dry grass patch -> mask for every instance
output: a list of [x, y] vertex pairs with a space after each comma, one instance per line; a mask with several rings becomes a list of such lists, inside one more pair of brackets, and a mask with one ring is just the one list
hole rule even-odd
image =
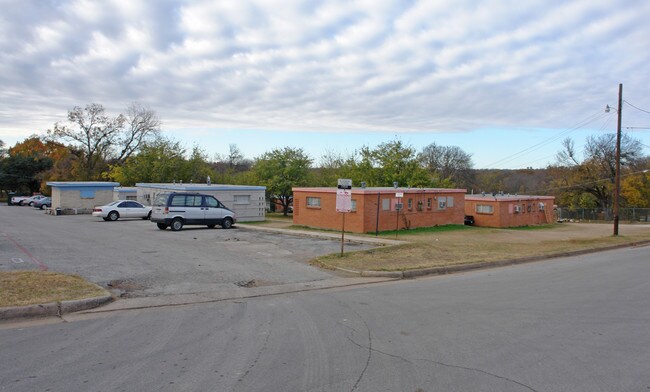
[[613, 245], [631, 243], [650, 239], [650, 226], [632, 225], [620, 231], [625, 234], [614, 238], [611, 234], [611, 225], [591, 225], [583, 224], [569, 225], [563, 224], [545, 226], [523, 230], [517, 229], [466, 228], [455, 230], [448, 228], [439, 231], [421, 232], [400, 232], [399, 239], [410, 243], [404, 245], [350, 253], [342, 257], [337, 254], [320, 257], [314, 260], [314, 264], [325, 267], [336, 267], [354, 270], [396, 271], [470, 264], [536, 256], [546, 256], [563, 254], [569, 252], [601, 248]]
[[88, 282], [79, 276], [37, 271], [12, 271], [10, 272], [0, 272], [0, 307], [29, 305], [97, 297], [109, 294], [99, 286]]

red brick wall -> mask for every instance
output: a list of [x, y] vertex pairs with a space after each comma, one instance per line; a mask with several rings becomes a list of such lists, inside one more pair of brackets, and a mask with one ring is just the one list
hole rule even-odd
[[[537, 199], [538, 198], [521, 199], [517, 198], [496, 200], [488, 196], [480, 199], [471, 198], [465, 199], [465, 214], [474, 216], [476, 226], [495, 227], [511, 227], [526, 226], [547, 224], [553, 222], [553, 199], [549, 198]], [[477, 205], [488, 205], [493, 207], [493, 213], [481, 213], [477, 212]], [[539, 204], [544, 203], [544, 209], [540, 211]], [[515, 212], [515, 206], [519, 206], [519, 212]]]
[[[407, 224], [412, 228], [451, 224], [462, 224], [465, 210], [464, 192], [434, 193], [426, 193], [422, 191], [415, 190], [412, 192], [404, 191], [403, 205], [404, 209], [399, 212], [399, 218], [394, 208], [396, 200], [395, 192], [383, 191], [379, 198], [379, 231], [395, 230], [399, 224], [399, 229], [404, 229]], [[342, 226], [342, 213], [336, 212], [336, 195], [335, 190], [294, 190], [294, 207], [293, 224], [329, 229], [340, 230]], [[377, 216], [378, 196], [377, 192], [361, 192], [357, 193], [353, 191], [352, 200], [356, 201], [356, 212], [345, 213], [345, 231], [363, 233], [374, 232], [377, 227]], [[438, 197], [453, 197], [453, 206], [442, 209], [438, 209]], [[307, 207], [307, 197], [320, 197], [320, 207]], [[383, 210], [383, 199], [389, 199], [390, 211]], [[426, 207], [428, 198], [433, 199], [431, 208]], [[408, 198], [412, 199], [412, 209], [408, 208]], [[418, 201], [422, 201], [421, 208], [418, 208]]]

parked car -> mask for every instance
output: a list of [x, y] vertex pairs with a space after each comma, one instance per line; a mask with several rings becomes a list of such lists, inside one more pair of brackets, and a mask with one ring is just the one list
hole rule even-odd
[[33, 202], [33, 207], [36, 208], [43, 209], [46, 207], [51, 208], [51, 198], [49, 197], [45, 197]]
[[475, 222], [474, 217], [473, 215], [465, 215], [464, 220], [464, 224], [467, 225], [474, 225]]
[[158, 229], [165, 230], [168, 226], [174, 231], [180, 231], [184, 225], [205, 225], [209, 228], [213, 228], [218, 225], [225, 229], [231, 228], [236, 222], [236, 217], [234, 212], [226, 207], [218, 200], [214, 196], [196, 193], [161, 193], [154, 200], [151, 217], [151, 221], [157, 224]]
[[93, 216], [102, 218], [106, 221], [115, 221], [121, 218], [134, 218], [149, 219], [151, 216], [152, 207], [144, 205], [136, 201], [130, 200], [118, 200], [104, 206], [94, 207], [92, 214]]
[[11, 198], [11, 202], [12, 204], [21, 206], [26, 205], [32, 206], [34, 202], [39, 200], [45, 197], [45, 196], [38, 194], [39, 195], [27, 196], [15, 196]]

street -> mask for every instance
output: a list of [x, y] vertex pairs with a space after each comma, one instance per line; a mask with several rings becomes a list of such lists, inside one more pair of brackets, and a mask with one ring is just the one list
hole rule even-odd
[[445, 391], [646, 391], [650, 389], [650, 265], [647, 246], [501, 268], [412, 280], [193, 305], [64, 316], [65, 320], [54, 319], [15, 324], [0, 324], [0, 391]]

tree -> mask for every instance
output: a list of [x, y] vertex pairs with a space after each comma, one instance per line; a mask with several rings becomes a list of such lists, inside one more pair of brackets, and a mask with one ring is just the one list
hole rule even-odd
[[123, 164], [119, 164], [111, 165], [106, 177], [119, 182], [123, 185], [133, 185], [138, 182], [153, 183], [161, 183], [184, 180], [183, 176], [187, 172], [186, 167], [186, 160], [184, 156], [186, 152], [179, 141], [163, 138], [158, 138], [144, 144], [137, 155], [130, 156]]
[[415, 153], [415, 149], [399, 140], [389, 141], [391, 142], [382, 143], [372, 150], [368, 147], [363, 147], [360, 151], [361, 158], [356, 168], [357, 173], [369, 177], [365, 181], [372, 186], [392, 186], [394, 182], [398, 182], [400, 186], [420, 187], [429, 186], [432, 184], [429, 174], [420, 166]]
[[275, 149], [264, 154], [255, 160], [253, 171], [260, 184], [267, 186], [267, 194], [278, 202], [283, 207], [284, 215], [287, 215], [292, 198], [292, 188], [298, 186], [304, 186], [309, 183], [310, 167], [312, 160], [302, 149], [286, 147], [282, 149]]
[[0, 159], [4, 159], [7, 153], [7, 152], [4, 147], [5, 145], [5, 144], [1, 139], [0, 142]]
[[241, 151], [236, 144], [229, 144], [229, 153], [224, 155], [218, 154], [215, 155], [215, 162], [212, 163], [212, 167], [216, 175], [215, 180], [221, 183], [236, 183], [241, 175], [252, 167], [252, 161], [248, 159], [245, 159]]
[[[597, 202], [600, 208], [607, 210], [612, 206], [613, 194], [616, 172], [616, 134], [604, 134], [599, 136], [589, 136], [583, 152], [584, 160], [579, 159], [572, 139], [565, 139], [562, 144], [562, 149], [556, 156], [559, 168], [555, 168], [551, 171], [555, 173], [554, 184], [560, 189], [562, 194], [559, 198], [567, 201], [572, 199], [574, 203], [587, 204], [589, 199], [582, 196], [583, 193], [590, 194]], [[641, 142], [626, 135], [622, 135], [620, 158], [622, 170], [638, 161], [642, 156]]]
[[448, 180], [455, 186], [469, 187], [474, 181], [473, 173], [472, 169], [473, 165], [471, 155], [465, 152], [461, 148], [454, 146], [441, 146], [433, 143], [421, 149], [423, 150], [417, 155], [421, 165], [425, 168], [432, 174], [443, 180]]
[[133, 103], [127, 107], [125, 121], [126, 127], [122, 133], [118, 136], [117, 145], [120, 150], [115, 159], [115, 163], [122, 163], [141, 148], [143, 144], [152, 139], [159, 137], [160, 133], [161, 122], [154, 111], [147, 107], [137, 103]]
[[154, 112], [144, 106], [133, 104], [127, 108], [127, 116], [121, 114], [113, 118], [107, 115], [103, 106], [99, 104], [93, 103], [83, 108], [76, 106], [67, 113], [68, 125], [63, 125], [57, 122], [52, 130], [48, 130], [47, 135], [50, 140], [55, 141], [63, 140], [72, 142], [78, 147], [79, 157], [82, 163], [81, 179], [98, 179], [110, 160], [115, 164], [122, 163], [141, 148], [145, 142], [157, 136], [159, 132], [160, 122]]

